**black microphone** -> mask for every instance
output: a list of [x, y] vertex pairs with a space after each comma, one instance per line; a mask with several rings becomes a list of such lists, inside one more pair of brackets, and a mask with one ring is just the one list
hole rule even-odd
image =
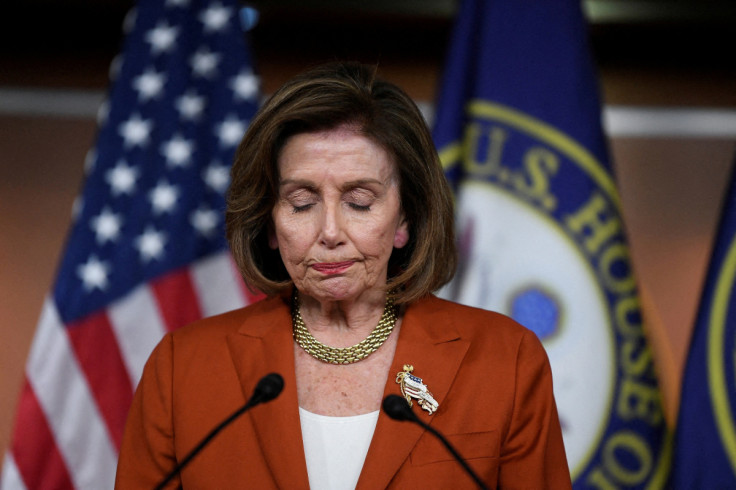
[[271, 401], [277, 397], [283, 389], [284, 383], [282, 376], [276, 373], [270, 373], [259, 380], [250, 399], [241, 407], [224, 420], [209, 433], [155, 488], [155, 490], [160, 490], [186, 466], [220, 431], [249, 409], [259, 404]]
[[409, 421], [417, 424], [437, 437], [481, 489], [488, 490], [488, 488], [477, 475], [469, 466], [462, 457], [446, 439], [444, 436], [435, 429], [418, 418], [409, 405], [406, 399], [398, 395], [387, 395], [383, 401], [382, 406], [385, 413], [391, 418], [398, 421]]

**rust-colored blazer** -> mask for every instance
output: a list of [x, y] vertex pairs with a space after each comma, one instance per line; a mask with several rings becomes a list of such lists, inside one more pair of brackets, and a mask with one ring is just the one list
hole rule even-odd
[[[269, 372], [279, 372], [285, 380], [284, 392], [274, 401], [254, 408], [221, 432], [199, 453], [172, 484], [187, 489], [213, 488], [307, 489], [308, 480], [299, 419], [289, 304], [283, 297], [273, 297], [237, 311], [206, 319], [165, 336], [149, 358], [129, 414], [118, 465], [116, 489], [153, 488], [209, 431], [247, 401], [259, 379]], [[550, 367], [544, 349], [534, 334], [502, 315], [429, 297], [407, 307], [384, 395], [400, 393], [394, 378], [404, 364], [412, 364], [440, 405], [437, 412], [430, 416], [414, 404], [417, 415], [445, 435], [490, 488], [570, 489], [570, 481], [552, 387]], [[357, 487], [361, 489], [406, 488], [474, 488], [474, 484], [439, 441], [414, 423], [393, 421], [381, 412]]]

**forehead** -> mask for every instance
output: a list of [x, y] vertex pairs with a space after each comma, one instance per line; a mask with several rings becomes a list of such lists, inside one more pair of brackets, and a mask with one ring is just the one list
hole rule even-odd
[[397, 175], [394, 158], [382, 146], [353, 126], [342, 126], [332, 129], [301, 133], [296, 134], [287, 139], [278, 156], [278, 168], [282, 178], [285, 172], [291, 174], [295, 172], [299, 173], [323, 169], [330, 172], [355, 171], [361, 170], [384, 174]]

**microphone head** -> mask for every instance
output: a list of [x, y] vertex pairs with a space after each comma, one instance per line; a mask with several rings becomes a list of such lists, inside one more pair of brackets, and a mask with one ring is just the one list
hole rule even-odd
[[284, 383], [282, 376], [276, 373], [270, 373], [262, 378], [258, 383], [254, 391], [253, 397], [258, 399], [258, 403], [263, 403], [272, 400], [278, 396], [283, 389]]
[[382, 407], [385, 413], [392, 419], [400, 421], [416, 421], [418, 420], [405, 398], [395, 394], [386, 396], [382, 403]]

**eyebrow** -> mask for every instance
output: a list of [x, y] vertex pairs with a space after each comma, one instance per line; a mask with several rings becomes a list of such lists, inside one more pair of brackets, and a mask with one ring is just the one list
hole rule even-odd
[[292, 185], [292, 184], [305, 187], [313, 188], [314, 186], [312, 182], [307, 180], [297, 179], [283, 179], [279, 181], [279, 187], [283, 187], [287, 185]]
[[370, 179], [360, 179], [352, 181], [347, 182], [343, 185], [341, 190], [353, 189], [357, 187], [361, 187], [372, 184], [373, 185], [384, 185], [384, 182], [377, 179], [368, 178]]
[[[372, 184], [384, 185], [384, 183], [378, 179], [368, 178], [366, 179], [361, 179], [345, 182], [343, 186], [341, 186], [341, 190], [345, 190]], [[301, 179], [284, 179], [279, 182], [279, 187], [283, 187], [289, 185], [295, 185], [305, 187], [311, 189], [315, 189], [316, 187], [313, 182]]]

